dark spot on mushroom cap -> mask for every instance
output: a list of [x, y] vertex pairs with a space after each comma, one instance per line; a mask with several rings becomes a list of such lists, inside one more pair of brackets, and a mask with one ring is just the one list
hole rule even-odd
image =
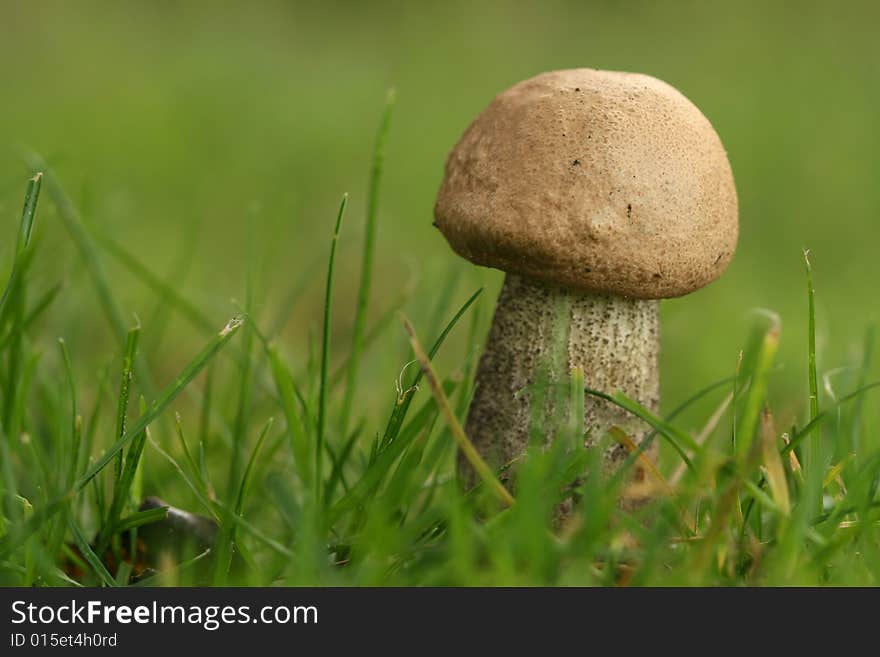
[[627, 205], [627, 217], [630, 218], [632, 217], [632, 205], [633, 204], [629, 203]]
[[572, 166], [579, 166], [580, 164], [580, 160], [578, 159], [574, 159], [572, 163]]

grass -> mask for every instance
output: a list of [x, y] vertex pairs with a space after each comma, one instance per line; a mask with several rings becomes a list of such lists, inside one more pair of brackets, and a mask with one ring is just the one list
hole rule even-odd
[[[641, 418], [664, 445], [664, 459], [656, 465], [617, 427], [600, 439], [626, 445], [631, 455], [619, 472], [603, 473], [597, 450], [573, 449], [589, 430], [577, 416], [561, 424], [563, 434], [546, 450], [532, 449], [518, 464], [517, 487], [512, 496], [472, 448], [461, 426], [472, 391], [481, 333], [480, 290], [457, 300], [454, 280], [442, 287], [435, 308], [400, 326], [387, 311], [369, 328], [379, 187], [392, 104], [390, 99], [376, 140], [351, 341], [347, 351], [334, 346], [334, 268], [347, 194], [326, 237], [329, 244], [320, 339], [291, 347], [311, 357], [290, 360], [276, 337], [278, 317], [264, 323], [253, 313], [261, 304], [250, 282], [244, 310], [217, 331], [197, 300], [188, 299], [127, 246], [93, 234], [43, 158], [29, 153], [27, 163], [39, 171], [27, 186], [18, 237], [0, 305], [0, 490], [0, 584], [26, 586], [194, 584], [297, 585], [844, 585], [880, 583], [880, 443], [866, 424], [864, 408], [876, 383], [868, 379], [874, 333], [868, 332], [854, 386], [820, 405], [813, 271], [806, 253], [807, 397], [772, 408], [770, 392], [785, 374], [776, 361], [782, 334], [779, 318], [761, 316], [738, 358], [731, 357], [731, 375], [703, 386], [663, 417], [614, 391], [585, 390], [583, 371], [542, 394], [565, 394], [577, 408], [586, 395], [599, 396]], [[77, 290], [39, 292], [34, 273], [40, 232], [56, 229], [38, 200], [42, 181], [89, 275], [80, 293], [98, 296], [115, 341], [106, 344], [108, 367], [95, 363], [90, 376], [76, 372], [68, 344], [62, 339], [57, 363], [40, 354], [41, 314], [57, 297]], [[107, 256], [119, 261], [161, 300], [161, 325], [183, 319], [205, 336], [202, 348], [166, 383], [152, 373], [168, 370], [159, 353], [142, 354], [140, 343], [152, 327], [138, 323], [126, 329], [124, 307], [103, 265]], [[147, 539], [149, 528], [168, 521], [169, 508], [140, 509], [143, 495], [159, 495], [193, 519], [197, 513], [218, 529], [210, 550], [185, 549], [192, 538], [179, 531], [173, 550], [159, 549]], [[367, 380], [362, 364], [367, 357], [398, 358], [391, 344], [407, 338], [412, 352], [400, 360], [398, 382], [381, 409], [362, 408], [358, 390], [386, 382]], [[481, 476], [475, 490], [463, 492], [455, 478], [455, 450], [462, 450]], [[699, 432], [678, 422], [683, 413], [714, 404]], [[560, 522], [554, 511], [569, 500], [574, 511]], [[640, 483], [629, 477], [637, 462], [648, 476]], [[455, 334], [466, 347], [457, 352], [446, 340]], [[649, 501], [621, 507], [620, 497]], [[139, 536], [147, 549], [135, 565]], [[433, 337], [427, 351], [417, 335]]]

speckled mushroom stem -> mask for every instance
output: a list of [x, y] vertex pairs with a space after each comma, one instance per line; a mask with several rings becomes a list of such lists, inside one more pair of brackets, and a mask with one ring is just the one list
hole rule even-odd
[[[548, 372], [552, 382], [567, 382], [572, 367], [583, 368], [586, 387], [612, 394], [618, 390], [656, 412], [659, 402], [658, 354], [659, 350], [658, 302], [574, 291], [551, 286], [514, 274], [507, 274], [496, 308], [486, 348], [477, 370], [475, 394], [469, 410], [466, 426], [467, 435], [484, 458], [495, 468], [509, 463], [524, 453], [529, 441], [530, 418], [537, 409], [530, 408], [534, 394], [529, 387], [541, 380], [541, 372]], [[592, 428], [592, 436], [602, 437], [611, 426], [618, 426], [638, 444], [649, 429], [643, 422], [609, 402], [587, 395], [584, 409], [585, 427]], [[626, 456], [625, 450], [618, 446], [606, 449], [603, 462], [611, 468]], [[461, 458], [458, 466], [466, 486], [476, 482], [469, 467]], [[554, 417], [554, 409], [545, 407], [545, 417]], [[552, 441], [553, 426], [543, 427]], [[545, 404], [553, 404], [553, 396], [547, 396]]]

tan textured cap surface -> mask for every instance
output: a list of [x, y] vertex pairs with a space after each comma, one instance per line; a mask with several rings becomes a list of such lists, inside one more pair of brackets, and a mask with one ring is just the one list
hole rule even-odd
[[662, 298], [684, 295], [719, 278], [733, 256], [738, 236], [737, 198], [732, 173], [722, 143], [707, 119], [688, 99], [670, 85], [646, 75], [585, 69], [548, 72], [518, 84], [497, 96], [470, 126], [450, 154], [435, 207], [436, 224], [458, 254], [476, 263], [576, 289], [640, 298]]

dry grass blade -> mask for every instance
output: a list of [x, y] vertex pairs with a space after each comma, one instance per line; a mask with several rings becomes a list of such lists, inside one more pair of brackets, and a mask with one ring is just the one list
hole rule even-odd
[[[789, 457], [788, 461], [790, 470], [793, 475], [797, 477], [800, 483], [804, 483], [803, 469], [795, 451], [793, 450], [787, 452]], [[782, 436], [785, 447], [781, 453], [785, 454], [786, 449], [790, 443], [790, 437], [788, 433], [784, 433]]]
[[788, 515], [791, 508], [788, 486], [782, 460], [776, 442], [776, 434], [772, 414], [769, 408], [765, 406], [761, 419], [761, 437], [763, 461], [766, 470], [765, 474], [770, 487], [772, 498], [784, 513]]
[[[654, 482], [655, 487], [663, 492], [663, 494], [670, 498], [675, 498], [675, 492], [674, 488], [658, 469], [656, 465], [649, 456], [639, 450], [639, 446], [634, 442], [632, 438], [618, 427], [614, 426], [609, 430], [609, 434], [618, 442], [626, 448], [629, 454], [637, 453], [637, 462], [643, 469], [649, 473]], [[681, 518], [685, 528], [694, 528], [696, 524], [694, 519], [687, 509], [680, 506]]]
[[629, 454], [637, 453], [637, 461], [640, 466], [650, 474], [658, 488], [666, 495], [671, 497], [675, 495], [672, 487], [653, 462], [644, 452], [639, 452], [639, 447], [628, 434], [623, 431], [617, 426], [612, 426], [608, 433], [619, 443], [625, 447]]
[[515, 502], [513, 497], [494, 475], [491, 469], [481, 457], [467, 437], [460, 423], [454, 414], [447, 398], [443, 391], [429, 358], [419, 341], [411, 324], [407, 318], [401, 314], [401, 318], [414, 352], [437, 403], [438, 407], [452, 434], [462, 452], [483, 481], [496, 496], [507, 506], [512, 506]]
[[846, 457], [830, 468], [823, 480], [823, 489], [828, 487], [832, 482], [836, 482], [840, 487], [841, 491], [845, 492], [846, 486], [841, 476], [843, 470], [850, 458], [851, 457]]

